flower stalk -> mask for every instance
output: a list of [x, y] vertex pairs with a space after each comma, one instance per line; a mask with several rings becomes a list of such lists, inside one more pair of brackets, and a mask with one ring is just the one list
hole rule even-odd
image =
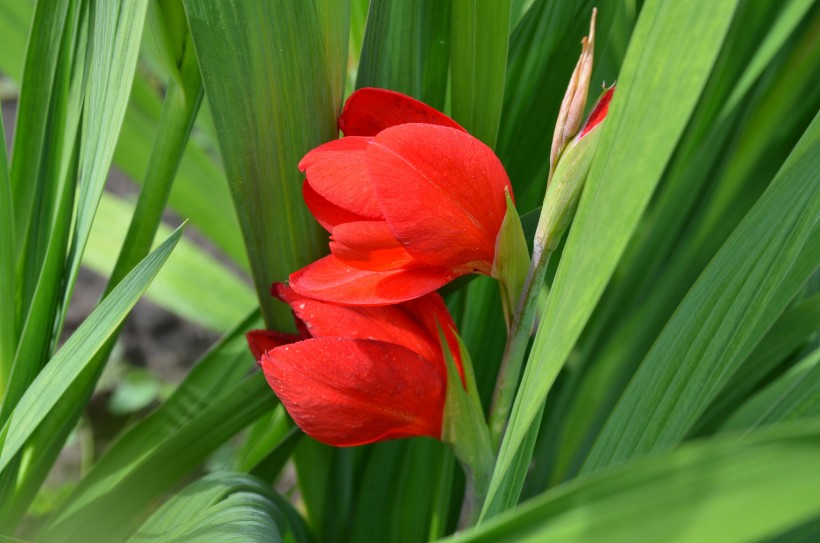
[[444, 336], [440, 332], [440, 338], [448, 373], [447, 394], [442, 429], [442, 440], [452, 446], [454, 454], [465, 472], [466, 486], [459, 522], [459, 529], [475, 526], [487, 494], [496, 459], [491, 442], [491, 438], [477, 390], [473, 368], [469, 353], [460, 338], [456, 338], [459, 347], [464, 379], [462, 383], [453, 355]]

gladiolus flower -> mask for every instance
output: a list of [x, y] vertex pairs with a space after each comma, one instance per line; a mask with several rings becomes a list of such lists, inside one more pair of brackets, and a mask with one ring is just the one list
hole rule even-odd
[[296, 423], [309, 435], [320, 441], [333, 446], [351, 446], [411, 436], [428, 436], [440, 439], [447, 386], [447, 371], [439, 337], [440, 326], [458, 368], [462, 372], [454, 324], [440, 296], [434, 293], [400, 304], [381, 307], [344, 306], [325, 303], [299, 295], [286, 285], [280, 283], [273, 286], [273, 294], [291, 307], [300, 335], [291, 336], [263, 330], [248, 332], [247, 339], [252, 351], [258, 358], [266, 379]]
[[307, 175], [303, 190], [306, 203], [318, 222], [331, 233], [330, 255], [290, 275], [290, 284], [297, 293], [317, 299], [343, 304], [382, 305], [406, 301], [431, 292], [462, 275], [472, 273], [493, 274], [497, 237], [507, 209], [505, 193], [513, 193], [505, 169], [491, 150], [443, 114], [411, 98], [395, 92], [378, 89], [360, 89], [349, 98], [338, 124], [347, 136], [312, 149], [298, 165]]

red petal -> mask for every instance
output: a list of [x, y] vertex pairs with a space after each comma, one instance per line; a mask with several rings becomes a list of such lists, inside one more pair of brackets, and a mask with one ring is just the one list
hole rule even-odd
[[423, 266], [392, 271], [374, 271], [362, 270], [348, 266], [333, 255], [329, 255], [290, 275], [290, 285], [298, 293], [308, 297], [328, 302], [352, 305], [384, 305], [397, 303], [416, 298], [439, 288], [460, 275], [452, 270]]
[[509, 180], [499, 160], [487, 146], [467, 133], [450, 128], [419, 124], [406, 124], [382, 131], [367, 148], [367, 167], [382, 211], [391, 229], [410, 254], [431, 266], [454, 268], [467, 266], [486, 274], [490, 274], [495, 252], [495, 241], [506, 211], [505, 188], [511, 192]]
[[307, 206], [318, 222], [329, 232], [337, 225], [347, 222], [367, 221], [369, 218], [348, 211], [331, 203], [316, 192], [306, 180], [303, 185], [303, 197]]
[[352, 446], [410, 436], [428, 436], [440, 438], [445, 394], [444, 382], [433, 366], [414, 352], [400, 346], [378, 341], [324, 338], [308, 340], [273, 350], [262, 358], [262, 367], [267, 380], [294, 420], [307, 434], [324, 443], [335, 446]]
[[[434, 327], [432, 331], [425, 320], [438, 317], [443, 326], [452, 326], [452, 322], [444, 305], [425, 304], [412, 301], [401, 304], [385, 306], [347, 306], [331, 304], [302, 296], [283, 283], [277, 283], [273, 289], [275, 296], [291, 307], [297, 319], [301, 321], [309, 332], [310, 336], [315, 338], [334, 337], [353, 339], [372, 339], [400, 345], [407, 348], [433, 363], [441, 372], [442, 379], [446, 376], [438, 334]], [[428, 315], [417, 315], [416, 311], [436, 311]], [[434, 293], [421, 298], [435, 297], [440, 298]]]
[[374, 192], [370, 183], [365, 160], [365, 150], [370, 138], [350, 137], [328, 142], [308, 152], [299, 163], [299, 169], [306, 173], [307, 181], [317, 194], [339, 208], [371, 220], [383, 218]]
[[267, 330], [252, 330], [246, 333], [246, 339], [253, 355], [256, 360], [260, 360], [264, 353], [277, 347], [296, 342], [304, 338], [294, 334], [288, 334]]
[[446, 377], [446, 373], [439, 335], [439, 328], [443, 331], [448, 347], [454, 359], [458, 372], [462, 379], [462, 384], [466, 387], [460, 350], [460, 346], [456, 336], [457, 329], [447, 308], [441, 296], [434, 292], [424, 296], [404, 303], [400, 306], [417, 321], [427, 332], [430, 336], [435, 338], [436, 344], [439, 354], [438, 361]]
[[578, 140], [598, 125], [607, 115], [609, 104], [614, 93], [614, 86], [606, 90], [599, 100], [590, 114], [585, 125], [578, 137]]
[[333, 228], [330, 247], [332, 253], [346, 264], [359, 269], [376, 271], [395, 270], [416, 263], [414, 259], [392, 233], [386, 222], [382, 221], [344, 223]]
[[385, 89], [373, 88], [363, 88], [353, 93], [346, 102], [338, 123], [345, 136], [374, 136], [386, 128], [407, 123], [425, 123], [450, 127], [463, 131], [464, 129], [449, 117], [422, 102], [403, 94]]

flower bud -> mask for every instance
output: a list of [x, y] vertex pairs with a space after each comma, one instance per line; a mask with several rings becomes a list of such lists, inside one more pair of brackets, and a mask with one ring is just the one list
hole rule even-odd
[[557, 162], [567, 143], [579, 131], [587, 98], [589, 83], [593, 64], [595, 29], [595, 24], [597, 9], [593, 8], [590, 24], [589, 36], [582, 39], [582, 52], [574, 70], [560, 108], [552, 142], [550, 158], [550, 173], [554, 172]]

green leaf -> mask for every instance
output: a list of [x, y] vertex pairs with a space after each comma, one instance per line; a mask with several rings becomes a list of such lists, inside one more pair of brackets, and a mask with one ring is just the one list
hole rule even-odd
[[[706, 80], [733, 12], [735, 1], [702, 5], [649, 1], [642, 10], [607, 118], [579, 207], [561, 259], [547, 307], [542, 318], [499, 456], [485, 511], [487, 517], [510, 507], [516, 502], [532, 450], [521, 446], [535, 430], [548, 392], [594, 308], [658, 181]], [[675, 44], [684, 39], [693, 46], [682, 49]]]
[[820, 514], [820, 495], [815, 491], [820, 483], [820, 427], [816, 421], [799, 426], [779, 427], [740, 438], [734, 435], [690, 445], [656, 458], [641, 460], [605, 473], [565, 484], [474, 530], [447, 540], [455, 543], [560, 542], [654, 543], [658, 541], [673, 543], [727, 543], [756, 541]]
[[439, 339], [443, 350], [447, 372], [447, 388], [442, 425], [441, 438], [443, 442], [450, 444], [467, 477], [467, 486], [462, 521], [472, 525], [477, 520], [486, 492], [495, 458], [489, 430], [477, 391], [472, 362], [464, 344], [457, 335], [464, 376], [463, 382], [456, 365], [453, 355], [444, 336], [443, 330], [439, 329]]
[[49, 414], [98, 352], [116, 330], [165, 262], [182, 234], [182, 229], [178, 229], [168, 240], [142, 261], [114, 291], [95, 309], [44, 368], [20, 400], [0, 433], [2, 437], [2, 450], [0, 454], [0, 473], [4, 470], [11, 460], [20, 450], [39, 425]]
[[[15, 294], [15, 264], [14, 212], [6, 151], [4, 124], [0, 114], [0, 300], [5, 300], [0, 306], [0, 395], [4, 395], [11, 370], [17, 341], [16, 327]], [[2, 108], [0, 103], [0, 112]]]
[[122, 124], [134, 75], [148, 0], [94, 2], [89, 31], [91, 38], [91, 53], [87, 94], [83, 119], [83, 142], [79, 162], [79, 180], [75, 228], [69, 260], [66, 299], [70, 297], [95, 214], [110, 167], [120, 128]]
[[163, 541], [175, 541], [218, 542], [229, 541], [263, 543], [279, 543], [288, 528], [288, 519], [280, 511], [272, 489], [259, 480], [244, 474], [235, 474], [227, 472], [217, 472], [204, 477], [187, 487], [157, 510], [127, 542], [132, 543]]
[[[40, 180], [45, 176], [43, 160], [44, 148], [49, 137], [48, 124], [49, 115], [53, 107], [52, 96], [58, 83], [58, 66], [61, 55], [61, 44], [70, 4], [69, 0], [61, 0], [48, 4], [38, 4], [35, 10], [26, 55], [25, 71], [21, 88], [10, 176], [14, 201], [16, 246], [18, 251], [18, 259], [26, 246], [30, 222], [34, 222], [33, 211], [38, 190], [43, 190]], [[30, 300], [31, 293], [29, 288], [25, 302]]]
[[271, 448], [269, 453], [256, 464], [251, 472], [255, 476], [259, 477], [267, 481], [274, 481], [287, 463], [301, 439], [305, 434], [296, 426], [291, 423], [292, 427], [287, 432], [274, 447]]
[[700, 418], [690, 434], [696, 436], [714, 431], [734, 409], [738, 407], [749, 395], [782, 366], [786, 357], [792, 353], [820, 328], [820, 294], [816, 294], [784, 312], [741, 366], [723, 387], [707, 410]]
[[820, 226], [815, 222], [820, 210], [820, 169], [816, 166], [820, 152], [820, 119], [818, 115], [767, 190], [701, 275], [654, 344], [599, 435], [583, 468], [588, 473], [632, 458], [672, 447], [684, 437], [721, 388], [815, 269], [820, 258]]
[[[65, 7], [55, 6], [45, 7], [35, 13], [29, 50], [31, 54], [25, 76], [32, 84], [24, 84], [18, 114], [16, 154], [12, 167], [12, 195], [15, 201], [17, 268], [15, 301], [17, 346], [14, 365], [3, 402], [3, 413], [0, 419], [4, 423], [8, 414], [52, 352], [53, 340], [43, 341], [44, 337], [51, 337], [62, 291], [62, 274], [71, 222], [75, 176], [77, 127], [80, 119], [84, 82], [86, 12], [77, 8], [76, 3], [71, 3], [58, 21], [52, 18]], [[52, 61], [55, 65], [53, 73], [47, 72]]]
[[748, 430], [781, 422], [820, 417], [820, 349], [816, 349], [789, 372], [754, 396], [727, 420], [721, 431]]
[[[443, 529], [454, 527], [461, 501], [463, 486], [460, 482], [461, 470], [456, 467], [451, 447], [432, 439], [412, 439], [380, 443], [362, 449], [358, 464], [354, 464], [355, 469], [350, 469], [348, 477], [353, 477], [353, 499], [350, 505], [350, 536], [341, 540], [354, 542], [387, 541], [399, 543], [414, 543], [427, 540], [433, 522], [441, 523]], [[448, 473], [457, 477], [454, 485], [452, 477], [444, 477]], [[436, 495], [437, 491], [451, 496]]]
[[[146, 292], [147, 297], [160, 306], [204, 327], [221, 332], [226, 330], [244, 316], [257, 303], [253, 290], [231, 271], [191, 241], [183, 238], [171, 257]], [[133, 204], [116, 196], [103, 194], [100, 203], [82, 263], [101, 275], [108, 276], [112, 270], [118, 249], [121, 245], [128, 227], [128, 219], [134, 212]], [[159, 238], [165, 238], [171, 230], [162, 225], [157, 233]]]
[[511, 9], [509, 0], [498, 0], [491, 2], [483, 2], [476, 0], [452, 0], [451, 39], [451, 81], [452, 117], [472, 134], [492, 148], [496, 143], [501, 115], [509, 42]]
[[[269, 292], [271, 282], [285, 280], [289, 274], [326, 252], [326, 238], [302, 201], [303, 178], [297, 167], [299, 160], [310, 149], [337, 136], [336, 120], [343, 74], [330, 72], [343, 64], [346, 54], [342, 51], [332, 51], [343, 60], [328, 60], [321, 30], [328, 27], [320, 21], [315, 2], [307, 1], [282, 4], [186, 0], [185, 4], [204, 83], [233, 197], [248, 250], [256, 291], [267, 326], [285, 329], [290, 325], [290, 313], [283, 304], [275, 304]], [[342, 27], [347, 40], [347, 22]]]
[[529, 266], [529, 254], [521, 220], [509, 193], [506, 193], [507, 210], [500, 229], [496, 239], [496, 249], [493, 263], [492, 276], [498, 279], [502, 290], [502, 302], [507, 323], [509, 328], [512, 316], [516, 308], [523, 289]]
[[441, 111], [444, 107], [450, 52], [450, 0], [407, 0], [398, 2], [391, 0], [375, 0], [370, 3], [356, 82], [357, 88], [370, 87], [388, 88], [414, 97]]

